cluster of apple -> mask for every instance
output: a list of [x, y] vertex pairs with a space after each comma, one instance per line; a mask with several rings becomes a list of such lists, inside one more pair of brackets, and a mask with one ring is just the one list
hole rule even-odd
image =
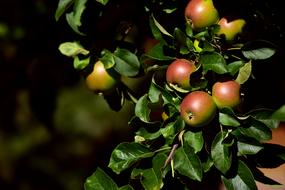
[[[225, 80], [215, 82], [209, 92], [202, 90], [193, 91], [187, 94], [183, 99], [180, 106], [180, 112], [181, 116], [188, 125], [196, 127], [203, 126], [209, 123], [215, 116], [217, 109], [221, 109], [226, 107], [234, 109], [241, 103], [241, 93], [240, 91], [241, 87], [239, 83], [233, 79], [223, 79]], [[225, 42], [232, 43], [240, 32], [241, 33], [246, 21], [240, 18], [230, 22], [224, 17], [220, 19], [219, 14], [212, 1], [213, 0], [190, 0], [185, 9], [185, 17], [191, 24], [193, 30], [199, 30], [212, 25], [217, 24], [219, 25], [219, 29], [216, 34], [216, 35], [224, 38]], [[175, 60], [168, 66], [166, 74], [166, 80], [168, 84], [178, 86], [178, 87], [186, 90], [191, 88], [190, 75], [196, 71], [195, 61], [181, 58]]]

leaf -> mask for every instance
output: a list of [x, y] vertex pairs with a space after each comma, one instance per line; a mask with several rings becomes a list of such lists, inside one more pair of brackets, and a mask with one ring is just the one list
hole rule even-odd
[[255, 168], [251, 167], [251, 169], [250, 167], [251, 171], [253, 174], [255, 180], [260, 182], [264, 184], [271, 185], [281, 185], [280, 183], [266, 176], [265, 176], [263, 172], [257, 168], [253, 167]]
[[238, 149], [238, 153], [241, 155], [256, 154], [261, 150], [264, 148], [259, 142], [244, 142], [238, 141], [237, 143]]
[[161, 43], [159, 43], [157, 44], [153, 47], [145, 54], [143, 55], [145, 56], [155, 60], [162, 61], [166, 61], [173, 60], [176, 58], [174, 57], [173, 57], [165, 55], [163, 48], [163, 44]]
[[84, 55], [88, 55], [89, 53], [89, 51], [85, 49], [77, 42], [63, 42], [65, 43], [61, 43], [58, 48], [60, 52], [64, 55], [69, 57], [73, 57], [81, 54]]
[[276, 129], [279, 125], [280, 122], [276, 119], [273, 119], [272, 117], [273, 111], [268, 109], [256, 109], [258, 110], [253, 110], [250, 114], [250, 116], [260, 122], [264, 123], [268, 128], [272, 129]]
[[160, 190], [163, 185], [162, 174], [162, 169], [164, 165], [165, 160], [167, 159], [166, 155], [162, 154], [157, 154], [152, 160], [152, 168], [144, 169], [134, 169], [132, 172], [131, 176], [133, 179], [137, 177], [141, 177], [140, 178], [141, 183], [145, 190]]
[[159, 130], [156, 132], [151, 133], [146, 130], [146, 129], [142, 127], [143, 128], [141, 128], [136, 132], [136, 136], [137, 135], [144, 138], [144, 140], [153, 140], [159, 137], [161, 134], [160, 130]]
[[276, 51], [272, 44], [266, 41], [262, 40], [257, 40], [259, 41], [252, 41], [245, 44], [242, 48], [242, 53], [247, 59], [258, 60], [262, 60], [267, 59], [274, 55], [276, 52]]
[[257, 190], [257, 188], [253, 175], [250, 170], [245, 163], [240, 160], [238, 162], [238, 169], [237, 174], [235, 177], [228, 179], [226, 177], [222, 176], [222, 180], [227, 189], [228, 190]]
[[102, 5], [106, 5], [109, 1], [110, 0], [95, 0], [98, 2], [102, 4]]
[[202, 64], [205, 71], [206, 73], [209, 70], [211, 70], [219, 74], [223, 74], [228, 72], [226, 62], [222, 55], [216, 52], [210, 52], [212, 53], [202, 54], [200, 58], [199, 63]]
[[272, 119], [280, 121], [285, 122], [285, 105], [282, 105], [282, 106], [277, 109], [277, 110], [272, 113], [271, 118]]
[[242, 84], [246, 82], [249, 78], [251, 74], [252, 70], [252, 64], [250, 60], [249, 62], [244, 64], [245, 65], [241, 67], [238, 74], [237, 78], [234, 80], [240, 84]]
[[264, 124], [263, 123], [256, 120], [252, 120], [250, 123], [250, 127], [244, 128], [239, 128], [240, 132], [244, 135], [248, 137], [251, 137], [257, 140], [258, 141], [266, 141], [271, 139], [272, 137], [272, 131]]
[[81, 70], [85, 68], [89, 63], [90, 61], [90, 57], [88, 57], [84, 59], [79, 59], [79, 57], [77, 56], [74, 57], [73, 67], [76, 69]]
[[244, 62], [242, 61], [235, 61], [233, 62], [229, 64], [228, 64], [227, 68], [230, 74], [233, 76], [237, 73], [244, 64]]
[[240, 124], [238, 120], [231, 116], [227, 114], [225, 114], [221, 112], [219, 114], [219, 120], [220, 124], [227, 126], [236, 127], [240, 126]]
[[114, 172], [118, 174], [124, 170], [130, 167], [135, 163], [139, 161], [144, 158], [152, 157], [154, 154], [150, 149], [138, 143], [133, 142], [129, 143], [128, 142], [124, 142], [124, 143], [119, 144], [112, 152], [108, 167], [110, 167]]
[[187, 131], [184, 135], [184, 141], [185, 145], [186, 143], [191, 147], [193, 148], [195, 153], [196, 153], [202, 150], [203, 146], [204, 146], [204, 142], [203, 135], [202, 131], [197, 132]]
[[87, 190], [118, 190], [117, 184], [113, 181], [111, 177], [106, 174], [101, 168], [97, 168], [95, 172], [90, 176], [87, 178], [84, 184], [84, 189]]
[[121, 187], [117, 190], [134, 190], [133, 187], [129, 185], [126, 185]]
[[232, 153], [229, 146], [226, 145], [222, 143], [226, 134], [227, 133], [219, 132], [216, 136], [212, 143], [211, 148], [211, 156], [213, 160], [215, 167], [223, 173], [225, 174], [230, 168], [232, 163]]
[[151, 110], [150, 109], [148, 106], [149, 102], [147, 94], [143, 95], [145, 96], [140, 97], [138, 101], [135, 106], [135, 115], [141, 119], [142, 121], [146, 122], [146, 123], [150, 121], [149, 115]]
[[155, 25], [159, 30], [160, 32], [168, 36], [173, 37], [172, 35], [163, 28], [163, 26], [161, 26], [159, 22], [155, 19], [153, 15], [151, 16], [153, 20]]
[[174, 168], [181, 174], [190, 178], [191, 179], [195, 180], [200, 181], [202, 180], [202, 176], [203, 174], [201, 162], [199, 158], [194, 152], [194, 150], [190, 147], [186, 145], [184, 146], [179, 148], [175, 151], [174, 158]]
[[114, 53], [113, 56], [114, 56], [115, 64], [114, 69], [119, 73], [122, 75], [130, 77], [136, 76], [139, 72], [140, 68], [140, 63], [137, 56], [128, 50], [127, 49], [123, 49], [117, 48]]
[[73, 12], [66, 14], [66, 18], [68, 23], [73, 30], [78, 34], [82, 35], [86, 35], [85, 34], [79, 31], [79, 27], [80, 27], [82, 23], [81, 22], [81, 17], [86, 7], [85, 6], [87, 0], [75, 0], [74, 7], [72, 8], [74, 8]]
[[55, 16], [55, 20], [58, 21], [59, 19], [63, 14], [74, 2], [74, 0], [59, 0], [59, 1], [56, 11]]

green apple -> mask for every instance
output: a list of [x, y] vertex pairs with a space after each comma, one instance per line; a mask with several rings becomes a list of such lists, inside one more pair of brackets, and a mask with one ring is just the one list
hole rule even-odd
[[176, 59], [167, 67], [166, 76], [166, 80], [168, 84], [176, 85], [181, 88], [185, 89], [189, 89], [190, 87], [190, 76], [196, 69], [196, 67], [194, 61], [192, 61], [184, 59]]
[[103, 63], [100, 61], [98, 61], [94, 64], [92, 72], [86, 77], [85, 81], [88, 88], [89, 89], [97, 93], [107, 93], [113, 90], [115, 87], [117, 83], [117, 80], [109, 74], [105, 68]]
[[226, 41], [229, 42], [233, 42], [238, 34], [242, 33], [242, 31], [246, 23], [247, 22], [243, 19], [238, 19], [228, 22], [228, 20], [224, 17], [220, 19], [218, 23], [220, 27], [220, 28], [217, 34], [220, 36], [224, 36]]
[[205, 27], [215, 24], [217, 24], [219, 20], [219, 14], [217, 10], [214, 5], [212, 0], [190, 0], [185, 9], [185, 13], [184, 13], [187, 20], [188, 20], [192, 23], [192, 27], [194, 30], [198, 30]]
[[207, 125], [208, 123], [212, 121], [216, 114], [216, 110], [217, 110], [216, 106], [211, 95], [204, 91], [193, 91], [186, 95], [183, 99], [180, 105], [180, 112], [181, 116], [187, 125], [194, 127], [199, 127]]
[[219, 81], [215, 83], [214, 84], [212, 87], [212, 96], [214, 101], [218, 108], [221, 108], [219, 109], [226, 107], [234, 108], [239, 105], [241, 101], [240, 84], [238, 83], [234, 80], [227, 80], [225, 81]]

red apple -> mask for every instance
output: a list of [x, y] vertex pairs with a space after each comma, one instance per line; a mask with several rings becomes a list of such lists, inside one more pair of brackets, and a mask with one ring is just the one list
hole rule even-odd
[[212, 0], [190, 0], [186, 7], [185, 12], [185, 16], [192, 24], [193, 29], [196, 30], [212, 25], [218, 23], [219, 19], [219, 14], [216, 8], [215, 8]]
[[216, 106], [211, 95], [210, 96], [207, 92], [201, 91], [193, 91], [186, 95], [182, 101], [180, 107], [180, 112], [181, 116], [187, 125], [195, 127], [200, 127], [205, 125], [209, 123], [215, 117], [216, 111]]
[[215, 83], [212, 88], [212, 95], [213, 99], [219, 109], [220, 108], [227, 107], [234, 108], [239, 105], [241, 101], [240, 84], [233, 80], [229, 80], [225, 81], [220, 81]]
[[226, 41], [229, 42], [233, 42], [231, 41], [235, 40], [236, 36], [241, 33], [246, 23], [245, 20], [241, 19], [238, 19], [228, 22], [229, 21], [225, 18], [221, 18], [219, 22], [218, 23], [220, 26], [220, 28], [218, 32], [218, 35], [221, 36], [223, 35], [224, 36]]
[[189, 89], [190, 87], [190, 76], [196, 69], [195, 63], [192, 61], [191, 61], [184, 59], [175, 59], [168, 67], [166, 73], [166, 80], [168, 84], [172, 84], [182, 88], [185, 89]]

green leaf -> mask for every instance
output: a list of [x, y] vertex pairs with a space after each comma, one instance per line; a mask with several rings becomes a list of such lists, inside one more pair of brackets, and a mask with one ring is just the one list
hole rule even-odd
[[58, 21], [59, 19], [63, 14], [74, 2], [74, 0], [59, 0], [59, 1], [56, 11], [55, 16], [55, 20]]
[[285, 122], [285, 105], [282, 105], [282, 106], [277, 109], [277, 110], [272, 113], [271, 118], [272, 119], [280, 121]]
[[154, 154], [150, 149], [146, 147], [141, 144], [133, 142], [127, 143], [129, 142], [125, 142], [120, 144], [113, 150], [108, 166], [114, 171], [114, 172], [118, 174], [124, 170], [130, 167], [135, 163], [139, 161], [144, 158], [152, 157]]
[[244, 128], [239, 128], [240, 131], [244, 136], [251, 137], [257, 140], [258, 141], [267, 141], [271, 139], [272, 137], [272, 131], [263, 123], [256, 120], [252, 120], [250, 123], [250, 127]]
[[126, 185], [121, 187], [117, 190], [134, 190], [133, 187], [129, 185]]
[[87, 190], [118, 190], [117, 184], [113, 181], [111, 177], [106, 174], [102, 169], [98, 168], [97, 168], [95, 172], [90, 176], [87, 178], [84, 184], [84, 189]]
[[155, 83], [154, 78], [153, 76], [152, 79], [149, 89], [148, 94], [148, 98], [149, 96], [150, 101], [154, 103], [159, 101], [160, 100], [161, 90], [160, 92], [160, 87]]
[[240, 126], [240, 124], [238, 120], [231, 116], [227, 114], [220, 112], [219, 115], [219, 120], [220, 124], [227, 126], [236, 127]]
[[227, 189], [228, 190], [257, 190], [257, 188], [253, 175], [250, 170], [245, 163], [240, 160], [238, 162], [238, 169], [237, 174], [235, 177], [228, 179], [226, 177], [222, 176], [222, 180]]
[[79, 27], [80, 27], [82, 23], [81, 22], [81, 17], [86, 7], [85, 5], [87, 1], [88, 0], [75, 0], [74, 7], [72, 8], [74, 8], [73, 12], [66, 14], [66, 18], [68, 23], [73, 30], [77, 33], [81, 35], [85, 35], [84, 33], [80, 32]]
[[140, 136], [138, 137], [143, 137], [145, 141], [146, 140], [153, 140], [159, 137], [161, 134], [160, 130], [159, 130], [156, 132], [151, 133], [146, 130], [146, 129], [142, 127], [142, 128], [139, 129], [136, 133], [136, 135]]
[[109, 1], [110, 0], [95, 0], [98, 2], [102, 4], [102, 5], [106, 5]]
[[163, 44], [161, 43], [156, 44], [154, 47], [153, 46], [150, 50], [150, 51], [143, 55], [145, 56], [152, 59], [160, 61], [164, 61], [173, 60], [176, 58], [174, 57], [173, 57], [165, 55], [163, 48]]
[[153, 15], [151, 16], [155, 25], [159, 30], [161, 33], [168, 36], [173, 37], [170, 33], [165, 30], [163, 26], [161, 26], [159, 22], [155, 19]]
[[191, 147], [193, 148], [195, 153], [196, 153], [202, 150], [202, 149], [204, 145], [204, 140], [202, 131], [197, 132], [187, 131], [184, 135], [184, 143], [186, 143]]
[[222, 143], [225, 137], [226, 133], [220, 132], [216, 135], [216, 136], [212, 143], [211, 148], [211, 156], [213, 160], [215, 167], [223, 173], [225, 174], [230, 168], [232, 163], [232, 153], [230, 147], [227, 145]]
[[209, 70], [211, 70], [219, 74], [224, 74], [228, 72], [226, 62], [222, 55], [216, 52], [210, 52], [212, 53], [202, 54], [200, 58], [199, 63], [202, 64], [205, 71], [206, 73]]
[[268, 128], [272, 129], [276, 129], [279, 125], [280, 122], [276, 119], [273, 119], [272, 116], [273, 111], [268, 109], [256, 109], [258, 110], [253, 110], [250, 114], [250, 116], [260, 122], [264, 123]]
[[240, 69], [237, 77], [235, 80], [240, 84], [242, 84], [246, 82], [249, 78], [251, 74], [252, 70], [252, 64], [250, 60], [249, 62], [244, 64]]
[[64, 55], [69, 57], [73, 57], [81, 54], [82, 55], [88, 55], [89, 53], [89, 51], [83, 48], [82, 45], [81, 45], [77, 42], [63, 42], [65, 43], [61, 43], [58, 48], [60, 52]]
[[136, 76], [139, 72], [140, 68], [140, 63], [137, 56], [133, 53], [126, 49], [123, 49], [117, 48], [114, 53], [115, 66], [114, 67], [115, 70], [122, 75], [130, 77]]
[[273, 44], [270, 42], [263, 40], [257, 40], [255, 41], [251, 41], [245, 44], [244, 45], [241, 50], [242, 50], [242, 54], [248, 59], [256, 60], [260, 60], [267, 59], [274, 55], [276, 52], [276, 50]]
[[98, 59], [104, 64], [105, 69], [107, 69], [111, 68], [115, 65], [115, 61], [114, 58], [113, 53], [107, 50], [103, 50], [102, 53], [101, 51], [102, 57]]
[[146, 123], [150, 121], [149, 115], [151, 111], [149, 107], [148, 106], [149, 102], [147, 94], [143, 95], [145, 96], [140, 97], [135, 106], [135, 115], [141, 119], [142, 121], [146, 122]]
[[201, 181], [202, 179], [203, 172], [201, 162], [199, 158], [195, 153], [193, 149], [187, 145], [183, 145], [185, 146], [179, 148], [175, 151], [174, 158], [174, 168], [182, 175], [189, 177], [189, 178], [194, 180]]
[[[187, 43], [187, 39], [189, 40], [185, 34], [178, 28], [175, 28], [174, 31], [174, 36], [177, 48], [180, 49], [180, 53], [182, 54], [186, 54], [190, 52], [189, 51]], [[189, 44], [189, 41], [188, 42]]]
[[264, 148], [259, 142], [244, 142], [238, 141], [237, 143], [238, 149], [238, 153], [241, 155], [256, 154], [261, 150]]
[[152, 168], [144, 169], [136, 169], [136, 168], [132, 171], [131, 176], [133, 179], [137, 177], [139, 177], [142, 185], [143, 186], [145, 190], [160, 190], [163, 185], [162, 174], [162, 169], [164, 165], [165, 160], [167, 159], [166, 155], [162, 154], [158, 154], [153, 158], [152, 163]]
[[244, 62], [242, 61], [235, 61], [229, 64], [228, 65], [227, 67], [230, 74], [233, 76], [237, 73], [244, 64]]
[[89, 63], [90, 61], [90, 57], [88, 57], [84, 59], [80, 59], [78, 58], [80, 57], [76, 56], [75, 55], [73, 65], [75, 69], [81, 70], [85, 68]]
[[257, 60], [261, 60], [269, 58], [275, 54], [276, 50], [272, 48], [257, 48], [259, 49], [247, 50], [243, 50], [242, 53], [247, 59]]

